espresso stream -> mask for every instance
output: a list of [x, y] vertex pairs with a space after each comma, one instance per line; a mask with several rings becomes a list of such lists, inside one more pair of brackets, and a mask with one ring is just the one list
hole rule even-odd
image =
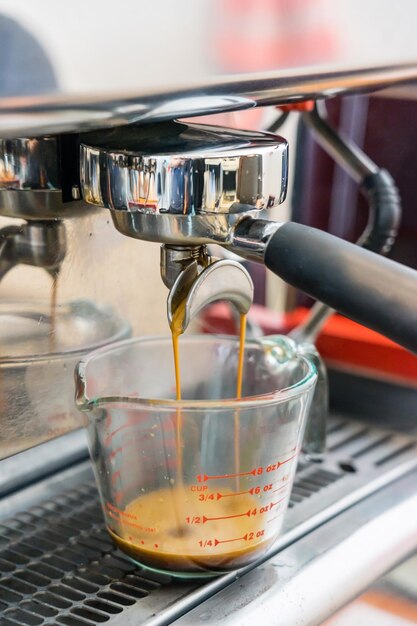
[[[121, 537], [110, 530], [112, 537], [122, 549], [143, 564], [158, 568], [178, 571], [231, 568], [247, 563], [249, 553], [253, 553], [253, 558], [260, 552], [265, 550], [269, 542], [265, 541], [262, 523], [258, 516], [248, 516], [246, 511], [255, 510], [260, 501], [248, 493], [240, 493], [239, 477], [236, 477], [235, 491], [221, 487], [222, 497], [218, 498], [218, 485], [204, 491], [193, 491], [183, 483], [183, 433], [182, 412], [179, 406], [176, 413], [177, 478], [171, 488], [158, 489], [134, 499], [121, 511], [117, 511], [121, 532]], [[181, 401], [181, 378], [179, 354], [179, 338], [182, 333], [185, 302], [181, 302], [174, 314], [171, 325], [176, 385], [176, 399]], [[236, 392], [236, 397], [241, 399], [242, 389], [245, 339], [246, 331], [246, 315], [240, 315], [240, 337]], [[240, 472], [239, 409], [234, 415], [234, 457], [235, 475]], [[203, 523], [205, 518], [210, 518], [210, 524]]]
[[57, 272], [53, 274], [52, 283], [51, 294], [50, 317], [50, 328], [49, 345], [49, 349], [50, 353], [54, 353], [56, 350], [56, 326], [57, 304], [58, 285], [59, 273]]

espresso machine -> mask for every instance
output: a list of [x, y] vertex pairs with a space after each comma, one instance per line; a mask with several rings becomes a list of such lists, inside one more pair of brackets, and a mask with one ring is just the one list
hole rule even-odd
[[[85, 217], [110, 223], [121, 234], [120, 245], [160, 247], [160, 279], [166, 289], [167, 327], [179, 302], [185, 303], [182, 332], [206, 305], [221, 299], [232, 302], [240, 313], [246, 313], [252, 300], [252, 285], [239, 261], [228, 259], [229, 253], [264, 265], [287, 283], [318, 300], [304, 324], [291, 334], [309, 352], [324, 321], [335, 310], [381, 333], [411, 351], [417, 350], [416, 271], [385, 258], [395, 239], [400, 218], [400, 200], [394, 181], [348, 138], [341, 137], [326, 119], [325, 100], [407, 86], [412, 93], [417, 74], [416, 63], [330, 69], [296, 70], [223, 78], [180, 88], [170, 85], [164, 89], [148, 86], [138, 93], [79, 97], [55, 95], [0, 99], [0, 214], [12, 221], [1, 231], [0, 278], [17, 265], [33, 265], [54, 279], [73, 252], [69, 235]], [[417, 438], [411, 432], [368, 423], [327, 409], [326, 398], [321, 396], [297, 471], [283, 534], [263, 561], [208, 581], [173, 582], [168, 576], [138, 568], [114, 547], [105, 529], [88, 456], [84, 432], [74, 420], [62, 433], [41, 428], [34, 442], [23, 428], [4, 428], [13, 444], [0, 463], [0, 624], [148, 624], [246, 624], [261, 617], [266, 624], [319, 624], [414, 551], [417, 545], [414, 511], [416, 507]], [[198, 116], [253, 107], [281, 107], [279, 115], [302, 118], [328, 152], [361, 186], [371, 208], [368, 225], [358, 245], [290, 221], [270, 220], [269, 215], [287, 196], [290, 144], [275, 132], [239, 130], [199, 122]], [[77, 333], [104, 323], [104, 332], [80, 335], [86, 348], [129, 336], [130, 328], [116, 313], [76, 307], [77, 322], [66, 332]], [[45, 378], [47, 391], [55, 386], [54, 349], [48, 344], [44, 369], [35, 373], [35, 382]], [[24, 392], [25, 413], [39, 423], [39, 406]], [[320, 392], [326, 394], [326, 371], [317, 354], [322, 373]], [[24, 389], [32, 371], [25, 353]], [[67, 380], [72, 382], [71, 360], [62, 365]], [[140, 288], [140, 274], [129, 283], [128, 290]], [[8, 377], [17, 376], [15, 356]], [[211, 252], [215, 243], [225, 252]]]

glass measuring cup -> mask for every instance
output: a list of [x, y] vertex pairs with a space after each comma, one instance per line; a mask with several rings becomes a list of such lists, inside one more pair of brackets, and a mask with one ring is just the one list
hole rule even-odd
[[313, 360], [298, 353], [294, 343], [283, 336], [246, 342], [242, 400], [235, 400], [239, 342], [233, 337], [199, 335], [181, 337], [180, 354], [183, 400], [175, 402], [175, 382], [171, 340], [167, 338], [133, 339], [94, 351], [78, 364], [76, 375], [78, 408], [87, 413], [90, 451], [108, 530], [121, 549], [137, 562], [148, 567], [183, 577], [214, 574], [241, 567], [262, 556], [279, 535], [288, 502], [309, 407], [317, 376]]

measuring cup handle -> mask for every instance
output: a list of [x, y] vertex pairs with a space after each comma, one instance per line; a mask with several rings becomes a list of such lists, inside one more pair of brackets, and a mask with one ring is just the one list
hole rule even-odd
[[266, 266], [288, 283], [331, 307], [350, 318], [386, 336], [411, 351], [417, 352], [417, 271], [368, 251], [322, 231], [299, 224], [289, 222], [282, 225], [270, 238], [267, 244], [264, 257]]
[[276, 335], [262, 337], [261, 341], [264, 346], [268, 346], [274, 348], [274, 357], [279, 362], [284, 363], [296, 355], [300, 355], [312, 363], [317, 373], [317, 380], [306, 423], [302, 447], [305, 454], [309, 456], [311, 460], [316, 461], [320, 459], [325, 450], [326, 442], [326, 431], [328, 411], [328, 384], [327, 371], [324, 362], [314, 345], [309, 343], [297, 343], [290, 336]]
[[320, 460], [326, 448], [326, 437], [329, 397], [327, 369], [322, 358], [313, 344], [298, 344], [297, 351], [314, 363], [317, 371], [317, 380], [307, 420], [303, 443], [303, 451], [311, 460], [316, 461]]

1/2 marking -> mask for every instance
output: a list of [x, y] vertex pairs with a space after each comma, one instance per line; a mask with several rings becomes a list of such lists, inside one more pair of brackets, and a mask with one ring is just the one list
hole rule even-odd
[[257, 508], [253, 509], [250, 509], [246, 512], [239, 514], [232, 515], [226, 516], [213, 517], [199, 516], [186, 517], [186, 524], [198, 524], [202, 523], [204, 524], [211, 521], [223, 520], [242, 517], [249, 517], [257, 514]]

